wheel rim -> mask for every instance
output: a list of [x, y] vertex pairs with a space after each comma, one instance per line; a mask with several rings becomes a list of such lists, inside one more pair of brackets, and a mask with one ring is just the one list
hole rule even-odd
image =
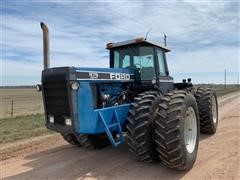
[[194, 151], [196, 143], [197, 135], [197, 121], [195, 112], [193, 108], [192, 107], [188, 107], [188, 109], [186, 111], [184, 127], [184, 136], [185, 146], [188, 152], [191, 153]]
[[212, 96], [212, 111], [213, 123], [216, 124], [217, 122], [217, 108], [215, 96]]

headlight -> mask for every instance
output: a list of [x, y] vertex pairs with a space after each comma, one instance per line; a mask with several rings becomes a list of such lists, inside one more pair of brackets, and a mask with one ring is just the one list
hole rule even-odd
[[79, 86], [79, 83], [77, 82], [73, 82], [71, 85], [72, 90], [78, 90]]
[[65, 125], [71, 126], [72, 124], [71, 119], [67, 117], [65, 117]]
[[102, 94], [101, 98], [102, 96], [102, 100], [106, 101], [110, 99], [112, 97], [108, 94]]
[[42, 86], [39, 84], [36, 85], [36, 89], [39, 93], [42, 89]]
[[156, 83], [156, 79], [152, 79], [152, 84], [155, 85]]
[[50, 123], [54, 123], [54, 116], [52, 115], [48, 115], [48, 119]]

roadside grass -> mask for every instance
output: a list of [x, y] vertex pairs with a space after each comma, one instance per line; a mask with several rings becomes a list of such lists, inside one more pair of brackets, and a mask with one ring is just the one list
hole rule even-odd
[[20, 117], [10, 118], [0, 119], [0, 130], [1, 134], [0, 139], [0, 144], [13, 142], [15, 141], [43, 135], [45, 135], [53, 133], [52, 131], [48, 130], [45, 126], [45, 122], [44, 115], [36, 114], [38, 115], [18, 116]]
[[219, 97], [224, 95], [238, 91], [240, 91], [240, 88], [238, 86], [234, 85], [228, 85], [226, 89], [224, 89], [224, 86], [219, 86], [221, 85], [217, 86], [213, 86], [216, 92], [217, 96], [219, 96]]

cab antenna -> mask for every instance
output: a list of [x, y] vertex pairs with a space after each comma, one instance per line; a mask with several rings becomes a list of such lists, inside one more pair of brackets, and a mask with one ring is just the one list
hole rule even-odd
[[145, 38], [146, 41], [147, 39], [147, 37], [149, 33], [152, 29], [151, 27], [147, 32]]
[[165, 33], [163, 33], [164, 35], [164, 46], [166, 47], [167, 46], [167, 42], [166, 41], [167, 37]]

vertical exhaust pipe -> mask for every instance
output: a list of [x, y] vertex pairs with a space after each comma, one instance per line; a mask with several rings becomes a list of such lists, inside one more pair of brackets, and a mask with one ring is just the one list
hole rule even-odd
[[43, 59], [44, 57], [43, 62], [44, 70], [48, 68], [49, 68], [50, 64], [49, 51], [49, 31], [47, 25], [42, 22], [41, 21], [40, 25], [43, 32]]

